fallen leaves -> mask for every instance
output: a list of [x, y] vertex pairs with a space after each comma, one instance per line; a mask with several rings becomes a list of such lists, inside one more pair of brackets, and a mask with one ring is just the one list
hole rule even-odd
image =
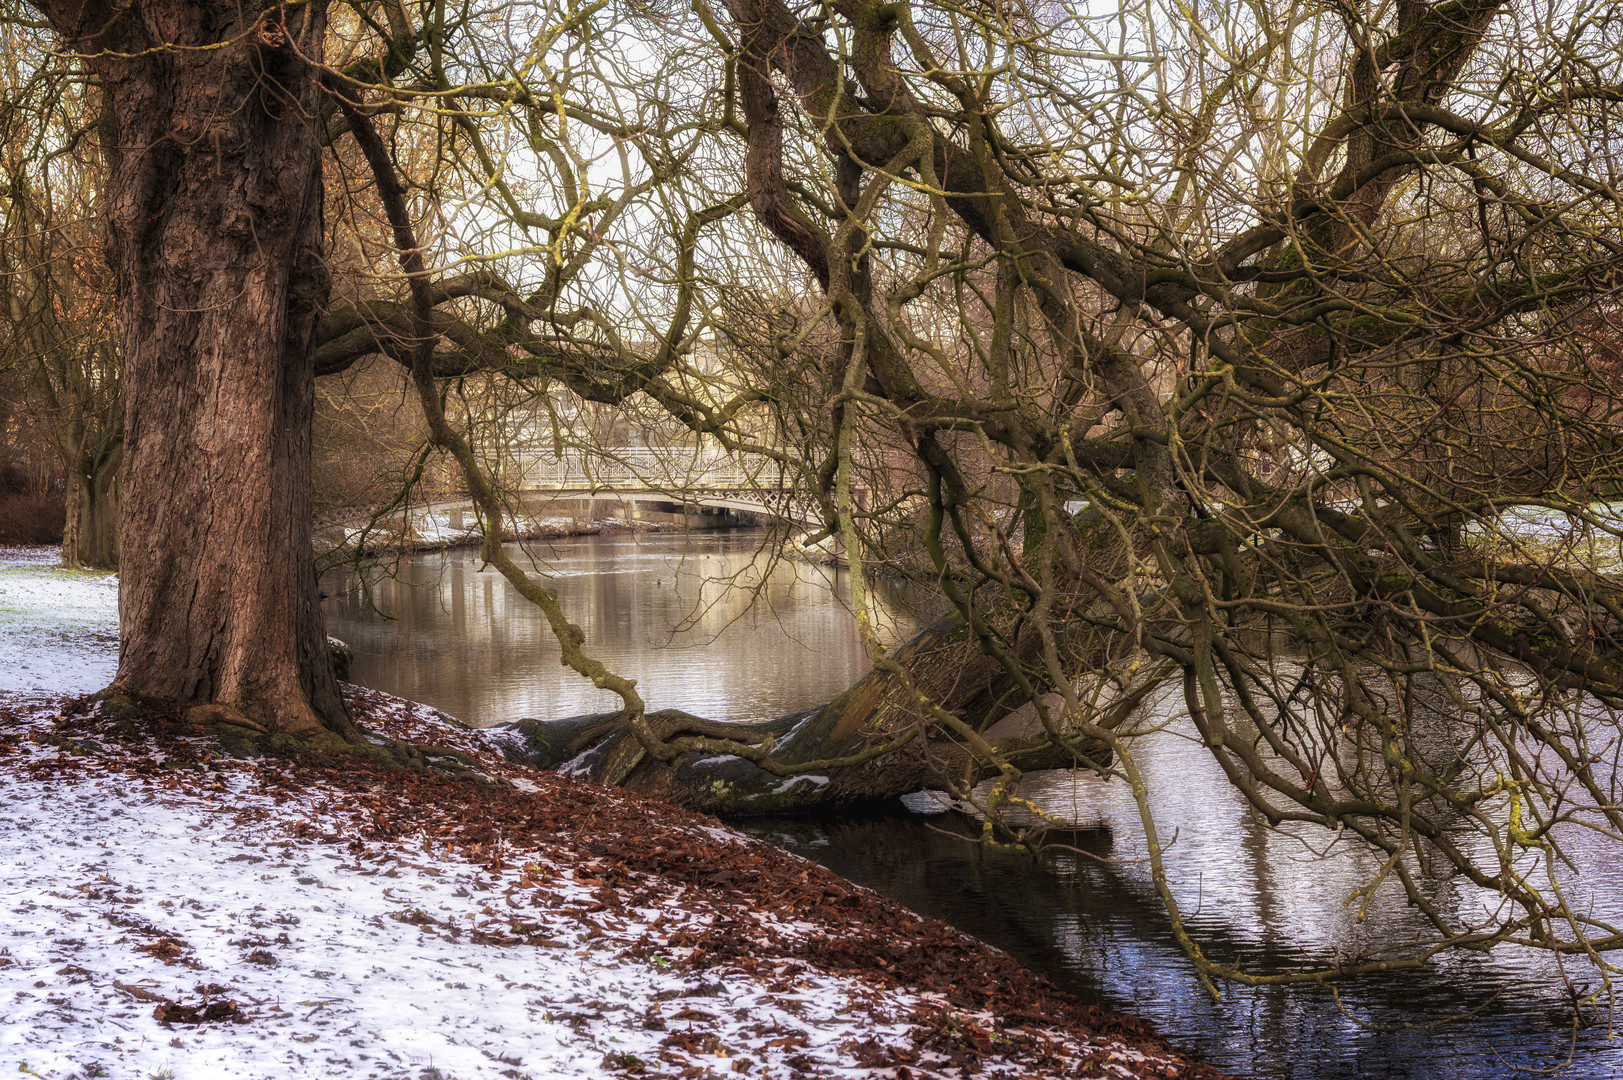
[[[1216, 1077], [1215, 1071], [1180, 1059], [1142, 1023], [1079, 1004], [994, 950], [773, 846], [725, 832], [715, 820], [647, 798], [509, 764], [476, 733], [398, 723], [398, 713], [369, 710], [376, 694], [350, 700], [357, 721], [393, 737], [452, 744], [494, 776], [523, 779], [521, 786], [472, 785], [436, 768], [401, 769], [376, 755], [259, 748], [261, 756], [231, 759], [213, 734], [154, 703], [140, 730], [109, 724], [89, 699], [69, 704], [39, 741], [59, 748], [26, 766], [40, 780], [118, 769], [161, 799], [176, 788], [216, 801], [223, 782], [291, 807], [289, 830], [300, 843], [329, 845], [353, 856], [357, 873], [390, 877], [419, 850], [431, 861], [452, 852], [481, 869], [493, 892], [481, 914], [454, 923], [407, 904], [387, 916], [395, 922], [472, 947], [559, 946], [525, 908], [578, 919], [587, 937], [656, 967], [751, 975], [776, 997], [774, 1007], [795, 1014], [795, 986], [814, 969], [861, 981], [878, 1001], [892, 988], [926, 996], [902, 1042], [856, 1041], [845, 1047], [847, 1061], [903, 1076], [942, 1064], [972, 1073], [997, 1059], [1030, 1075], [1089, 1074], [1091, 1064], [1077, 1049], [1109, 1042], [1154, 1054], [1156, 1065], [1135, 1065], [1135, 1075], [1155, 1076], [1166, 1062], [1182, 1077]], [[718, 1015], [690, 1004], [665, 1017], [651, 1009], [644, 1026], [667, 1032], [659, 1056], [667, 1065], [721, 1072], [747, 1060], [729, 1057], [715, 1031]], [[186, 1004], [159, 999], [160, 1020], [176, 1024], [231, 1019], [220, 1000]], [[147, 925], [141, 951], [168, 964], [185, 960], [186, 943]], [[814, 1068], [806, 1036], [794, 1032], [766, 1042], [792, 1068]], [[248, 963], [275, 964], [269, 941], [242, 939]], [[617, 1073], [643, 1073], [659, 1066], [627, 1055], [603, 1064]], [[263, 820], [268, 811], [223, 805], [225, 825]]]
[[153, 1013], [154, 1019], [165, 1025], [182, 1024], [193, 1025], [216, 1021], [245, 1022], [249, 1019], [239, 1008], [235, 1002], [230, 1000], [205, 1001], [194, 1004], [187, 1004], [165, 1000], [156, 1006]]
[[162, 961], [166, 964], [176, 963], [184, 957], [187, 947], [181, 942], [167, 936], [164, 936], [143, 945], [137, 946], [137, 950]]
[[121, 982], [115, 979], [113, 983], [114, 987], [122, 993], [137, 1000], [162, 1003], [170, 1000], [163, 996], [138, 986]]

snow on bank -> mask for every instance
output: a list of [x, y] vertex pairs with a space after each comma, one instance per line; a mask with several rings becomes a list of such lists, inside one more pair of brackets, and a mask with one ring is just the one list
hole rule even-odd
[[[451, 516], [437, 512], [412, 513], [408, 523], [397, 519], [379, 525], [335, 527], [344, 547], [370, 552], [389, 551], [425, 551], [464, 546], [476, 546], [482, 542], [483, 532], [478, 525], [454, 525]], [[675, 523], [619, 518], [587, 519], [566, 516], [525, 517], [508, 522], [509, 540], [537, 540], [589, 535], [657, 532], [677, 528]]]
[[[467, 862], [409, 849], [353, 852], [290, 841], [289, 827], [313, 814], [309, 805], [282, 804], [234, 779], [210, 799], [143, 788], [124, 777], [18, 780], [14, 758], [0, 796], [0, 846], [10, 867], [0, 885], [0, 1070], [41, 1076], [245, 1077], [342, 1075], [348, 1077], [594, 1077], [632, 1060], [657, 1062], [671, 1032], [697, 1022], [712, 1049], [692, 1057], [716, 1072], [748, 1059], [779, 1076], [788, 1045], [821, 1075], [868, 1075], [842, 1066], [842, 1044], [854, 1038], [904, 1037], [905, 994], [876, 1004], [871, 989], [853, 980], [801, 972], [793, 988], [772, 995], [758, 980], [719, 980], [634, 958], [556, 909], [540, 908]], [[247, 1020], [166, 1027], [153, 1016], [161, 1000], [200, 1005], [204, 999], [234, 1002]], [[521, 917], [536, 947], [477, 943], [480, 927]], [[257, 824], [240, 822], [243, 809], [267, 812]], [[61, 753], [48, 745], [29, 756]]]
[[0, 692], [75, 694], [94, 691], [110, 683], [117, 667], [117, 576], [105, 573], [70, 571], [61, 569], [56, 548], [0, 548]]
[[[49, 554], [0, 550], [0, 825], [0, 1073], [64, 1079], [91, 1076], [217, 1080], [333, 1076], [395, 1080], [632, 1076], [891, 1077], [1214, 1076], [1158, 1047], [1127, 1021], [1056, 1010], [1025, 974], [1011, 984], [1007, 960], [798, 859], [681, 810], [515, 766], [493, 753], [489, 740], [424, 706], [350, 687], [350, 707], [383, 737], [465, 754], [495, 788], [365, 762], [364, 756], [228, 748], [219, 735], [174, 717], [127, 722], [111, 704], [63, 706], [66, 695], [99, 688], [114, 672], [116, 591], [111, 578], [56, 570]], [[1018, 1018], [984, 1012], [969, 999], [1004, 1002]]]

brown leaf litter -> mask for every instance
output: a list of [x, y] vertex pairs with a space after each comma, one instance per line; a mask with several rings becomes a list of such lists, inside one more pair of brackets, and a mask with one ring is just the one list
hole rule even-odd
[[[232, 756], [245, 744], [192, 724], [176, 709], [145, 701], [137, 723], [88, 698], [67, 701], [44, 732], [0, 706], [0, 746], [10, 750], [22, 737], [55, 744], [61, 753], [25, 765], [38, 778], [123, 773], [154, 791], [224, 792], [226, 776], [247, 777], [278, 802], [298, 801], [313, 811], [292, 824], [290, 841], [338, 845], [353, 853], [412, 846], [450, 850], [507, 882], [503, 905], [473, 930], [443, 924], [415, 908], [392, 916], [426, 933], [515, 948], [556, 945], [523, 917], [524, 906], [566, 904], [552, 888], [561, 866], [592, 898], [562, 908], [596, 936], [612, 939], [646, 961], [714, 973], [743, 972], [781, 993], [794, 987], [797, 973], [812, 969], [855, 978], [880, 994], [898, 987], [926, 997], [912, 1019], [912, 1048], [849, 1044], [850, 1063], [902, 1078], [921, 1074], [921, 1058], [973, 1075], [996, 1061], [1000, 1075], [1031, 1077], [1113, 1075], [1213, 1078], [1222, 1074], [1177, 1052], [1142, 1021], [1081, 1003], [999, 952], [775, 846], [727, 832], [717, 821], [649, 798], [511, 764], [477, 733], [442, 722], [432, 711], [352, 687], [349, 706], [361, 726], [380, 735], [457, 753], [457, 778], [438, 768], [404, 768], [380, 755], [251, 742], [251, 756]], [[612, 1071], [653, 1075], [694, 1075], [685, 1055], [708, 1049], [704, 1010], [688, 1007], [668, 1018], [685, 1026], [666, 1037], [662, 1062], [610, 1065]], [[167, 1025], [243, 1020], [235, 1002], [205, 999], [193, 1004], [161, 999], [153, 1015]], [[159, 936], [139, 948], [169, 963], [185, 960], [185, 943]], [[647, 922], [634, 912], [674, 907], [684, 916]], [[0, 758], [0, 770], [18, 765], [10, 755]], [[1078, 1058], [1078, 1041], [1095, 1049]]]

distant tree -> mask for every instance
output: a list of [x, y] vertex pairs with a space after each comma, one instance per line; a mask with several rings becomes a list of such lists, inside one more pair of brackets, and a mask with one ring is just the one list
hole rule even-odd
[[65, 477], [65, 531], [61, 554], [66, 565], [111, 569], [117, 567], [118, 475], [122, 452], [122, 424], [111, 290], [99, 251], [93, 215], [99, 169], [92, 140], [98, 99], [77, 66], [25, 39], [14, 22], [0, 24], [8, 94], [0, 108], [0, 270], [5, 277], [7, 302], [0, 321], [7, 331], [0, 347], [0, 365], [8, 369], [15, 407], [26, 412], [46, 435]]

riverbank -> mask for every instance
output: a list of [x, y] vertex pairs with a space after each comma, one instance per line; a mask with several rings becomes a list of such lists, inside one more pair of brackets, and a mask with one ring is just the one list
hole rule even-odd
[[38, 550], [0, 552], [0, 634], [31, 624], [40, 642], [26, 676], [12, 676], [0, 692], [0, 846], [11, 872], [0, 885], [0, 1066], [34, 1076], [247, 1077], [332, 1074], [396, 1078], [606, 1076], [934, 1077], [1217, 1076], [1168, 1048], [1140, 1023], [1078, 1004], [997, 952], [779, 849], [661, 803], [507, 763], [486, 738], [425, 707], [355, 687], [346, 690], [358, 721], [379, 737], [441, 747], [439, 767], [402, 770], [368, 754], [269, 745], [192, 727], [161, 708], [133, 724], [117, 702], [75, 696], [105, 683], [111, 667], [109, 578], [55, 570]]
[[[357, 555], [408, 554], [478, 547], [484, 542], [482, 529], [455, 524], [447, 514], [425, 513], [413, 518], [409, 529], [330, 526], [316, 534], [329, 536], [329, 547], [317, 554], [320, 561], [331, 562], [336, 555]], [[562, 539], [571, 537], [681, 531], [685, 527], [679, 523], [614, 518], [600, 519], [542, 518], [517, 521], [518, 528], [507, 529], [504, 542]]]

